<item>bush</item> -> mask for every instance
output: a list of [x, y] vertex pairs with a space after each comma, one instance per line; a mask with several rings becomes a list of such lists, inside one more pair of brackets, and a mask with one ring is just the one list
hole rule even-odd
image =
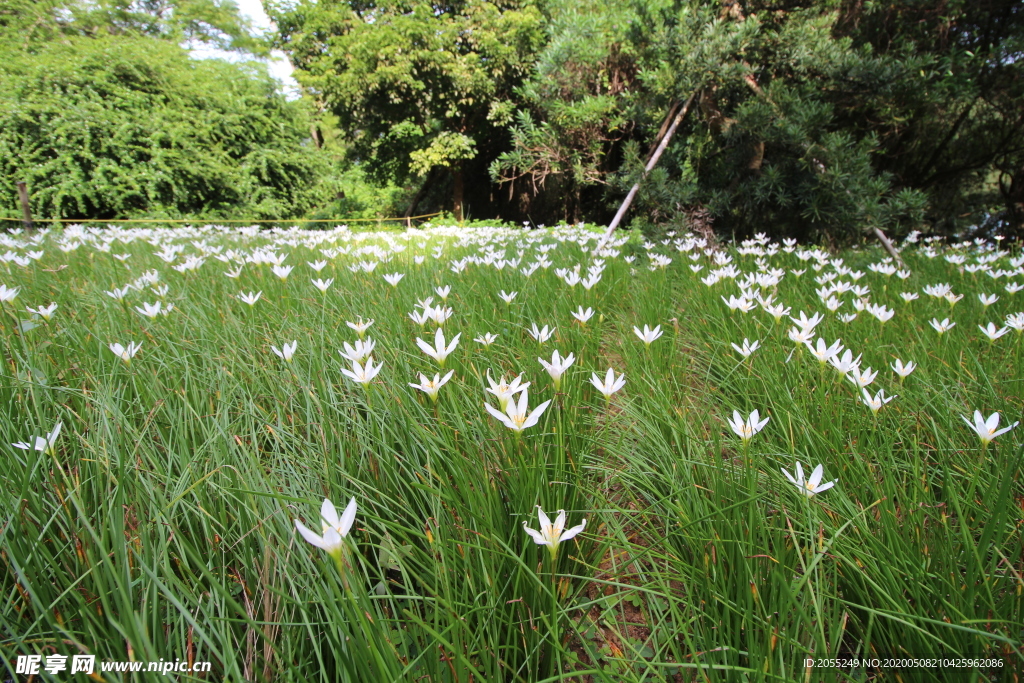
[[299, 104], [285, 101], [260, 65], [194, 60], [178, 45], [147, 37], [115, 36], [96, 38], [72, 37], [33, 53], [9, 53], [0, 72], [0, 174], [4, 189], [0, 215], [19, 216], [14, 183], [28, 182], [35, 216], [53, 218], [201, 217], [209, 219], [239, 217], [258, 219], [299, 217], [321, 202], [330, 190], [317, 180], [327, 176], [328, 160], [307, 141], [308, 125]]

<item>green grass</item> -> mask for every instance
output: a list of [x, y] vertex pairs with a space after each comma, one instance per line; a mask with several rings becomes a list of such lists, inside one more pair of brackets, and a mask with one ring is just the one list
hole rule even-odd
[[[585, 277], [597, 234], [575, 229], [533, 231], [438, 228], [409, 234], [217, 230], [111, 231], [9, 237], [3, 250], [45, 252], [27, 267], [9, 261], [0, 282], [21, 291], [3, 307], [0, 445], [0, 652], [11, 677], [17, 655], [95, 654], [98, 660], [212, 661], [211, 674], [179, 674], [180, 680], [341, 681], [860, 681], [1006, 681], [1023, 668], [1021, 426], [983, 447], [960, 416], [999, 411], [1006, 426], [1024, 411], [1024, 336], [1013, 331], [990, 344], [977, 327], [1024, 309], [1024, 296], [1002, 288], [1022, 275], [1004, 254], [990, 266], [1017, 272], [997, 280], [948, 263], [945, 248], [908, 246], [902, 254], [913, 274], [906, 281], [867, 270], [885, 255], [870, 248], [831, 256], [864, 274], [870, 300], [897, 310], [883, 325], [865, 311], [845, 325], [819, 301], [812, 260], [781, 251], [763, 257], [767, 268], [807, 269], [763, 290], [797, 311], [824, 313], [816, 335], [841, 342], [880, 373], [869, 389], [899, 395], [874, 416], [849, 382], [788, 340], [789, 319], [729, 311], [720, 298], [739, 293], [733, 278], [708, 286], [699, 279], [718, 266], [699, 248], [620, 242], [594, 288], [568, 287], [554, 272], [580, 264]], [[407, 318], [418, 301], [451, 284], [446, 338], [462, 333], [436, 404], [408, 384], [439, 370], [414, 342], [434, 335]], [[486, 373], [530, 380], [530, 406], [552, 400], [539, 423], [518, 438], [484, 410]], [[295, 519], [318, 531], [319, 504], [327, 496], [341, 509], [354, 496], [359, 507], [343, 567], [295, 533]], [[999, 660], [988, 668], [805, 668], [805, 658], [883, 658], [908, 656], [977, 657]], [[344, 377], [339, 349], [357, 336], [345, 323], [361, 317], [375, 321], [369, 332], [384, 368], [366, 391]], [[567, 511], [570, 526], [587, 519], [585, 531], [560, 547], [556, 564], [521, 528], [537, 528], [536, 508]], [[265, 265], [246, 264], [237, 280], [215, 254], [250, 253], [271, 248], [296, 267], [284, 282]], [[807, 471], [820, 462], [836, 487], [807, 499], [780, 474], [799, 459]], [[455, 274], [451, 262], [492, 250], [529, 265], [544, 246], [553, 265], [526, 276], [516, 268], [471, 263]], [[162, 298], [146, 287], [119, 302], [104, 294], [152, 269], [170, 289]], [[556, 350], [577, 356], [558, 393], [536, 359]], [[197, 270], [179, 273], [155, 255], [165, 243], [208, 258]], [[771, 420], [745, 447], [725, 422], [755, 409]], [[626, 375], [627, 385], [607, 403], [587, 380], [610, 366]], [[966, 297], [954, 306], [926, 295], [907, 304], [898, 296], [941, 281]], [[49, 432], [58, 420], [64, 425], [52, 453], [6, 446]], [[376, 256], [354, 253], [373, 244], [391, 256], [370, 274], [348, 268]], [[143, 318], [133, 307], [160, 299], [176, 307], [167, 317]], [[757, 272], [759, 255], [724, 248], [742, 274]], [[646, 348], [631, 329], [660, 323], [665, 335]], [[554, 338], [540, 345], [525, 332], [531, 323], [558, 327]], [[143, 343], [130, 365], [115, 357], [108, 344]], [[920, 365], [902, 384], [889, 366], [896, 357]], [[51, 320], [29, 319], [25, 306], [60, 305]], [[762, 344], [747, 362], [732, 350], [745, 336]], [[994, 253], [988, 248], [958, 246], [969, 265]], [[269, 349], [296, 339], [295, 359], [287, 364]], [[957, 326], [940, 337], [927, 321], [951, 316]], [[673, 258], [666, 268], [648, 269], [648, 251]], [[585, 326], [570, 316], [579, 305], [598, 312]], [[311, 277], [335, 278], [325, 295], [309, 284]], [[252, 308], [234, 297], [249, 290], [264, 293]], [[472, 340], [487, 331], [500, 337], [487, 349]], [[986, 291], [1001, 297], [986, 309], [975, 296]], [[406, 273], [396, 288], [383, 281], [389, 272]], [[320, 259], [330, 262], [319, 276], [305, 264]], [[511, 305], [498, 298], [499, 290], [519, 292]], [[853, 312], [849, 292], [839, 312]]]

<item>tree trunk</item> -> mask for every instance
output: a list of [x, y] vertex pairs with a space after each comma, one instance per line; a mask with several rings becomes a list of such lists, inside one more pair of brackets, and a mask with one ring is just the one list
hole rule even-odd
[[428, 189], [432, 185], [437, 174], [437, 166], [431, 168], [421, 185], [412, 199], [410, 204], [403, 215], [404, 218], [409, 219], [415, 212], [417, 207], [422, 200]]
[[23, 224], [25, 229], [32, 230], [34, 226], [31, 214], [26, 182], [17, 182], [17, 188], [23, 216]]
[[879, 228], [875, 227], [873, 231], [883, 245], [883, 246], [894, 259], [901, 268], [905, 268], [905, 265], [892, 243], [883, 232]]
[[464, 183], [462, 162], [458, 160], [452, 168], [453, 180], [453, 212], [456, 220], [460, 222], [463, 220], [463, 203]]
[[599, 251], [610, 237], [623, 218], [636, 195], [642, 182], [646, 176], [656, 165], [672, 138], [678, 126], [686, 116], [697, 94], [693, 92], [676, 115], [657, 148], [647, 163], [639, 181], [630, 190], [609, 226], [599, 242], [595, 251]]

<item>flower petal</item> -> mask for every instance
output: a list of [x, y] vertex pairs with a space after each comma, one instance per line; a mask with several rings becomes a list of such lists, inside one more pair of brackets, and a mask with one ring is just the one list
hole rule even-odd
[[355, 498], [351, 497], [340, 519], [339, 531], [342, 537], [347, 536], [354, 522], [357, 510], [357, 506]]
[[571, 539], [579, 533], [584, 530], [586, 523], [586, 518], [580, 524], [569, 529], [563, 532], [559, 538], [559, 542], [563, 542]]
[[299, 520], [295, 520], [295, 525], [298, 531], [307, 542], [319, 548], [327, 550], [327, 546], [322, 537], [316, 534], [304, 526]]
[[552, 525], [549, 518], [542, 508], [538, 504], [537, 508], [538, 512], [538, 517], [539, 521], [542, 531], [548, 527]]
[[321, 507], [321, 517], [328, 526], [334, 527], [338, 527], [340, 522], [338, 514], [336, 509], [332, 502], [327, 498], [325, 498]]
[[814, 469], [810, 477], [807, 482], [807, 486], [811, 489], [815, 489], [820, 482], [822, 478], [823, 474], [823, 465], [819, 463]]
[[525, 520], [523, 523], [524, 532], [525, 530], [533, 539], [536, 544], [541, 545], [548, 545], [549, 543], [541, 533], [537, 531], [526, 526], [527, 522]]

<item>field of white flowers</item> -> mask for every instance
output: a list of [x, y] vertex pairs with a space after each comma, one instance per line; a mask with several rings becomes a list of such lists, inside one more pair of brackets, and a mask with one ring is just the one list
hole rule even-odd
[[[10, 678], [17, 655], [93, 654], [106, 659], [211, 661], [213, 673], [179, 676], [180, 680], [281, 681], [813, 681], [890, 680], [1011, 681], [1024, 669], [1022, 415], [1024, 408], [1024, 255], [995, 243], [940, 244], [910, 236], [896, 261], [875, 247], [838, 253], [760, 237], [739, 245], [716, 245], [685, 233], [652, 244], [624, 234], [609, 241], [579, 226], [541, 230], [429, 228], [401, 233], [204, 228], [95, 230], [71, 228], [3, 236], [0, 458], [0, 650]], [[896, 664], [822, 664], [826, 659], [960, 657], [966, 667]]]

